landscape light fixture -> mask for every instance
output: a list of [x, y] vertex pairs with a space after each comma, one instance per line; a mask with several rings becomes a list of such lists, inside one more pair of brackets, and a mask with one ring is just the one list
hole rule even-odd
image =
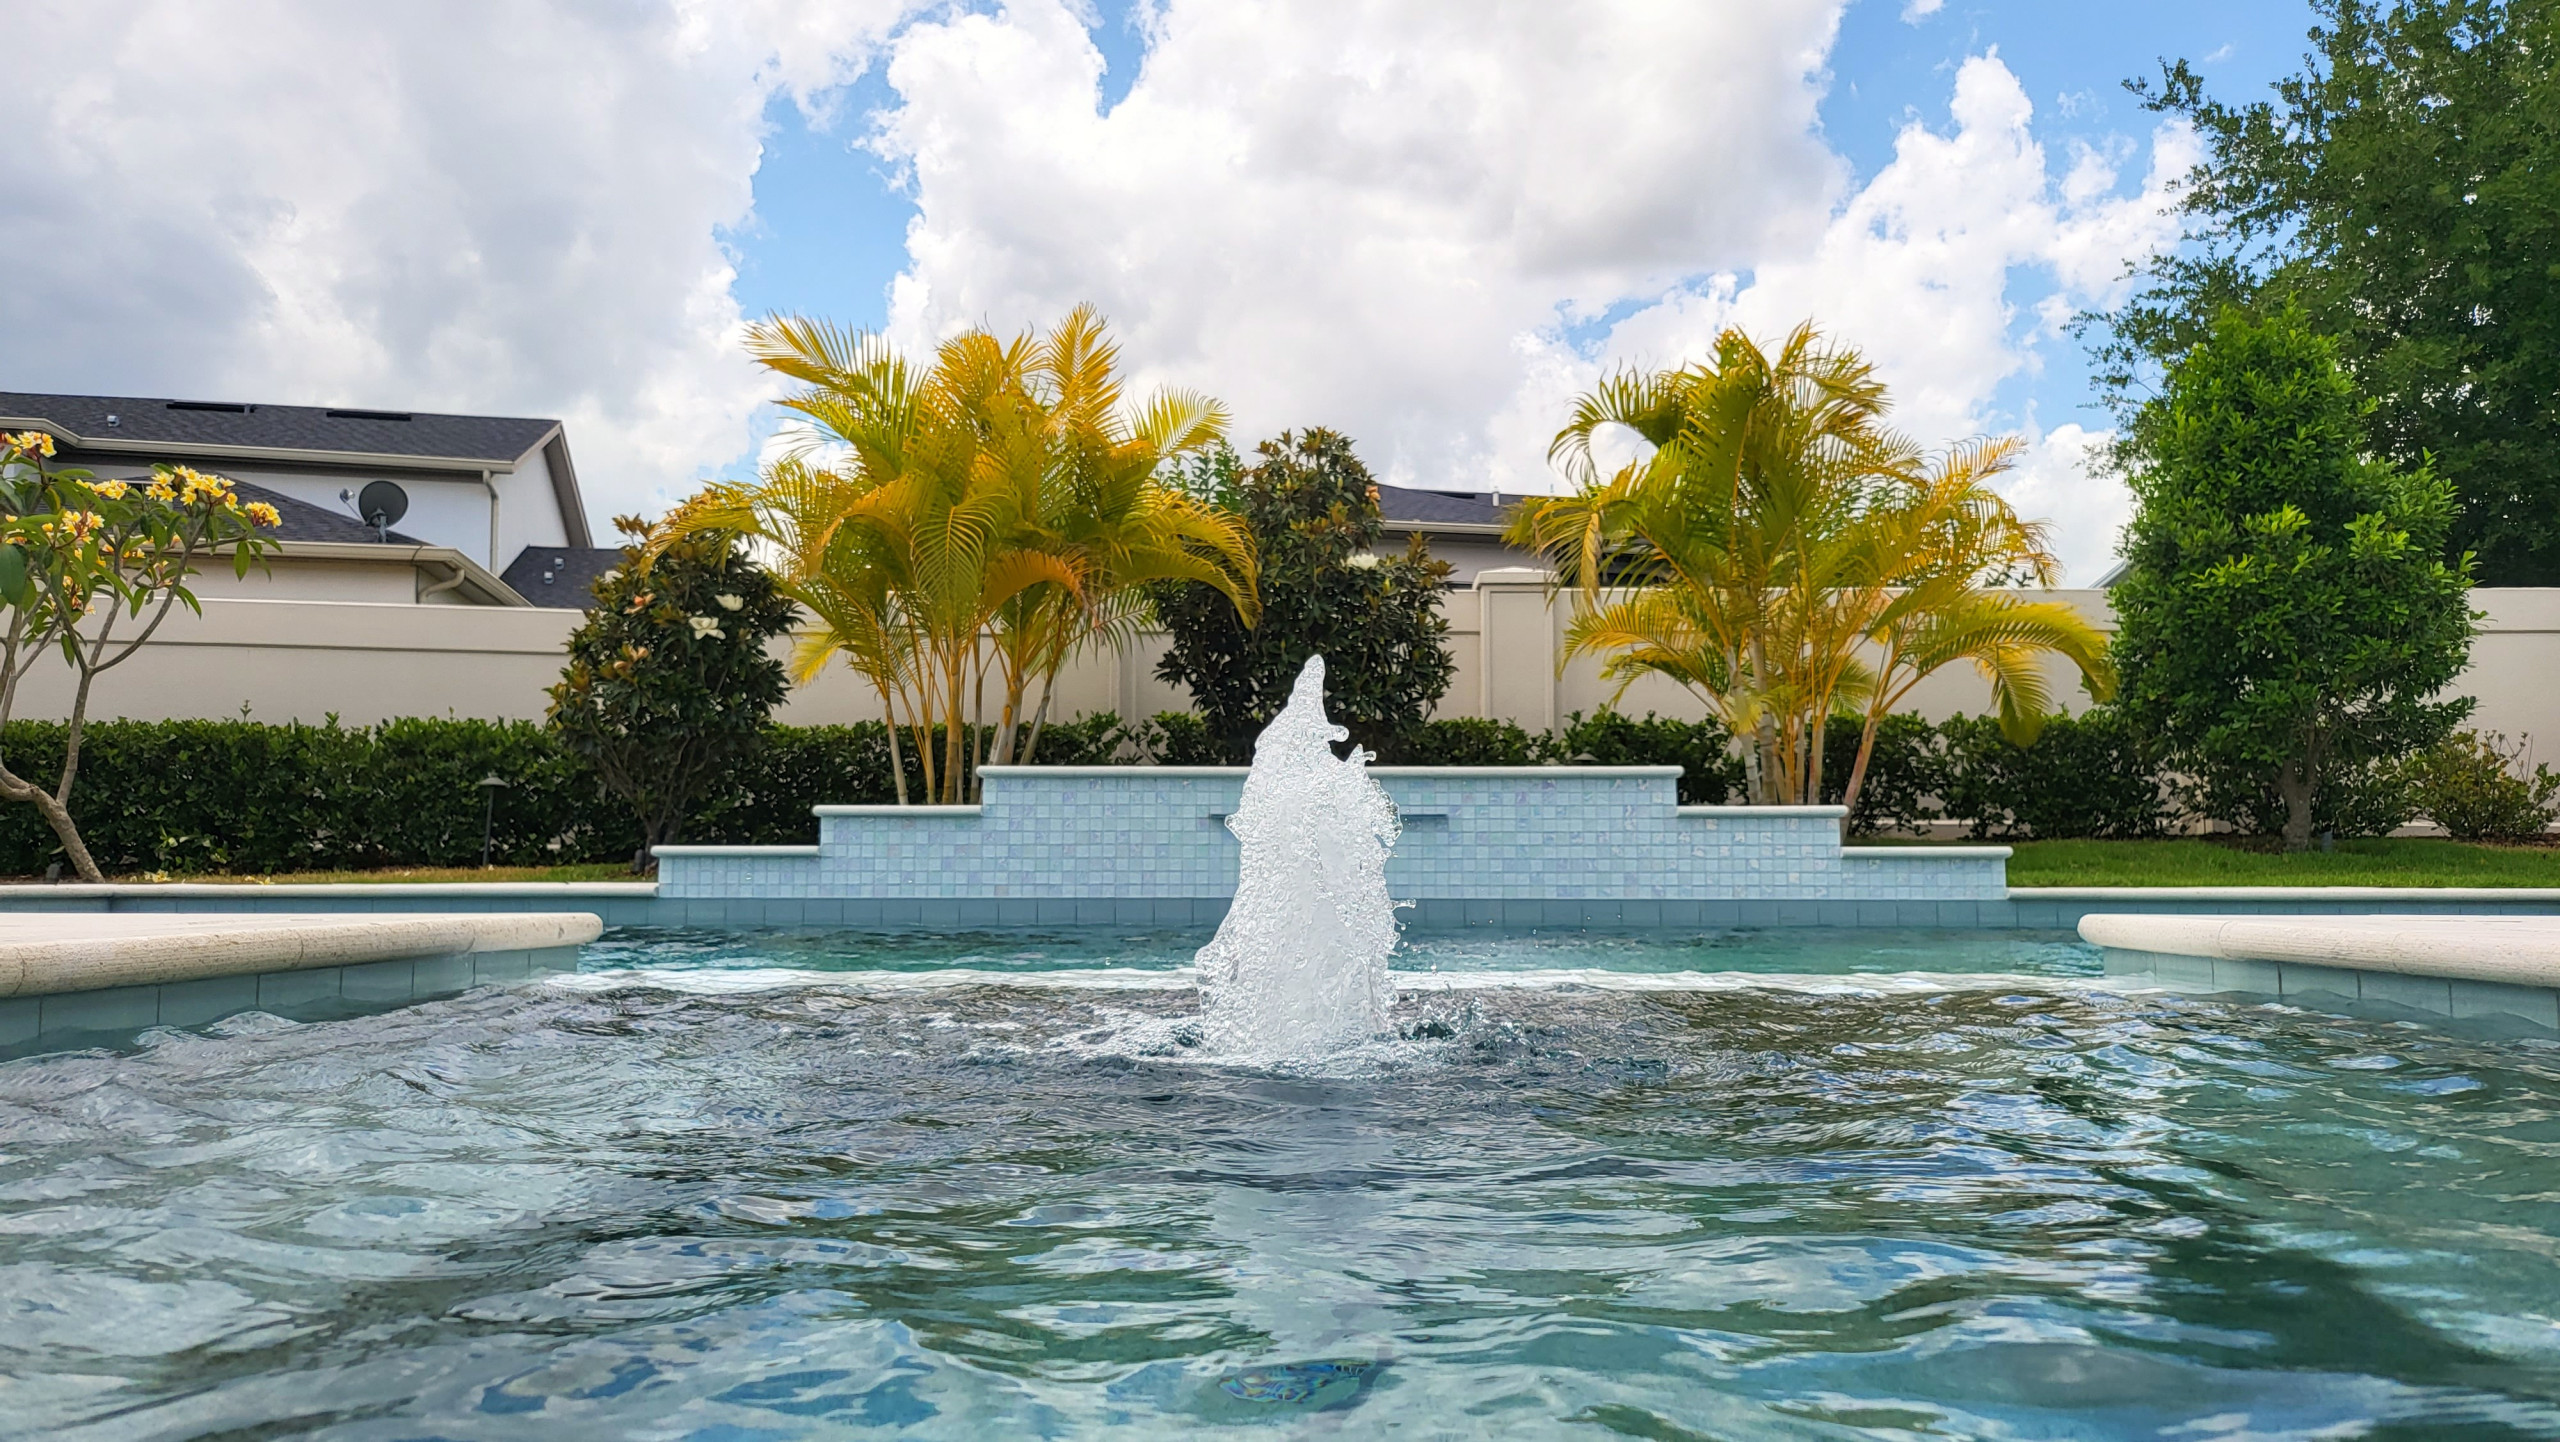
[[490, 866], [492, 845], [495, 795], [498, 790], [506, 788], [508, 784], [502, 777], [492, 774], [482, 778], [476, 785], [484, 792], [484, 830], [481, 866], [484, 870]]

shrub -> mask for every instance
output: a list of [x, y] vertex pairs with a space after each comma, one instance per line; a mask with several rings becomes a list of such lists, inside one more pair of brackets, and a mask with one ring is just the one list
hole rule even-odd
[[700, 800], [727, 776], [768, 730], [771, 711], [787, 694], [786, 674], [767, 644], [790, 629], [796, 610], [765, 570], [748, 559], [734, 536], [706, 529], [663, 540], [653, 554], [646, 524], [628, 516], [616, 523], [633, 541], [619, 566], [594, 585], [592, 607], [568, 643], [569, 661], [561, 680], [550, 689], [549, 725], [564, 745], [590, 765], [603, 786], [633, 809], [640, 835], [634, 870], [653, 869], [649, 848], [678, 839]]
[[1135, 728], [1134, 745], [1137, 759], [1148, 764], [1171, 766], [1220, 766], [1232, 764], [1222, 740], [1212, 732], [1205, 719], [1188, 712], [1163, 712]]
[[2125, 710], [2166, 743], [2179, 770], [2200, 778], [2204, 810], [2303, 848], [2316, 831], [2386, 832], [2406, 811], [2395, 780], [2399, 760], [2448, 736], [2472, 702], [2434, 700], [2468, 664], [2470, 557], [2447, 550], [2454, 509], [2451, 487], [2423, 467], [2404, 470], [2367, 454], [2361, 419], [2368, 407], [2336, 348], [2291, 305], [2260, 320], [2229, 309], [2169, 372], [2161, 394], [2138, 411], [2120, 449], [2138, 506], [2126, 533], [2129, 574], [2113, 591]]
[[1232, 495], [1259, 552], [1260, 617], [1248, 627], [1230, 597], [1199, 581], [1158, 587], [1154, 602], [1171, 641], [1156, 670], [1161, 679], [1187, 688], [1226, 762], [1247, 761], [1253, 738], [1283, 706], [1307, 658], [1325, 656], [1327, 714], [1375, 753], [1386, 753], [1400, 734], [1420, 725], [1450, 684], [1455, 668], [1443, 641], [1448, 627], [1436, 604], [1450, 566], [1432, 559], [1418, 533], [1401, 556], [1374, 553], [1382, 534], [1377, 489], [1348, 438], [1316, 427], [1261, 443], [1254, 464], [1207, 483]]
[[2007, 739], [1992, 717], [1955, 716], [1937, 728], [1942, 749], [1940, 805], [1944, 815], [1969, 822], [1972, 837], [2128, 839], [2165, 834], [2174, 815], [2155, 749], [2120, 710], [2101, 706], [2083, 714], [2049, 719], [2035, 742], [2023, 747]]
[[1744, 786], [1743, 762], [1731, 752], [1729, 734], [1718, 721], [1686, 722], [1647, 714], [1639, 720], [1608, 709], [1587, 717], [1573, 712], [1557, 734], [1554, 754], [1559, 763], [1614, 765], [1680, 765], [1685, 769], [1677, 787], [1680, 804], [1717, 805], [1739, 796]]
[[[2311, 833], [2353, 837], [2383, 836], [2409, 821], [2415, 812], [2400, 760], [2371, 759], [2356, 761], [2333, 760], [2323, 767], [2311, 814]], [[2191, 814], [2227, 822], [2243, 835], [2280, 836], [2289, 815], [2274, 776], [2237, 767], [2207, 767], [2194, 774], [2181, 774], [2177, 781], [2182, 807]]]
[[2521, 747], [2510, 748], [2500, 734], [2463, 731], [2410, 758], [2402, 770], [2412, 807], [2460, 840], [2509, 840], [2539, 837], [2560, 813], [2560, 777], [2538, 764], [2529, 777], [2521, 772]]
[[[638, 835], [624, 810], [602, 800], [593, 774], [535, 723], [408, 719], [372, 728], [205, 720], [91, 723], [83, 743], [83, 770], [95, 783], [79, 797], [76, 812], [103, 871], [287, 871], [477, 863], [486, 799], [476, 783], [492, 773], [510, 783], [494, 795], [492, 859], [515, 866], [630, 856]], [[30, 810], [0, 816], [0, 871], [29, 875], [62, 858], [58, 844]], [[58, 764], [66, 728], [55, 722], [15, 722], [5, 732], [8, 753]]]
[[1527, 766], [1553, 764], [1558, 760], [1552, 735], [1534, 735], [1514, 722], [1476, 718], [1437, 719], [1399, 732], [1385, 743], [1380, 759], [1388, 764], [1438, 766]]
[[[82, 767], [95, 783], [76, 798], [79, 821], [100, 866], [109, 872], [250, 873], [477, 864], [487, 797], [476, 783], [493, 774], [509, 783], [494, 793], [491, 858], [503, 865], [546, 865], [630, 858], [641, 841], [630, 808], [603, 793], [594, 770], [537, 723], [411, 717], [368, 727], [196, 720], [90, 723]], [[886, 729], [875, 723], [767, 727], [758, 746], [720, 773], [688, 828], [699, 840], [725, 844], [805, 844], [816, 839], [813, 805], [893, 802]], [[1109, 713], [1048, 726], [1040, 753], [1056, 765], [1110, 761], [1130, 745], [1130, 729]], [[32, 876], [63, 857], [57, 839], [33, 808], [0, 808], [0, 874]], [[17, 722], [0, 732], [0, 750], [31, 763], [59, 766], [64, 727], [57, 722]], [[904, 756], [912, 786], [921, 786], [921, 770], [911, 749]]]

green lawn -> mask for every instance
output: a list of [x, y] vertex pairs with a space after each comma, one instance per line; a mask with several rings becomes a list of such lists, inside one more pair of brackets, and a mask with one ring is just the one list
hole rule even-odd
[[2469, 844], [2433, 839], [2340, 840], [2332, 852], [2285, 853], [2217, 841], [2181, 839], [2153, 841], [2031, 841], [2016, 843], [2007, 876], [2011, 886], [2399, 886], [2560, 887], [2560, 848]]
[[[2560, 847], [2489, 846], [2428, 839], [2340, 841], [2333, 852], [2286, 855], [2251, 844], [2184, 839], [2153, 841], [2028, 841], [2015, 843], [2007, 875], [2012, 886], [2444, 886], [2560, 888]], [[636, 881], [624, 862], [546, 867], [416, 868], [245, 876], [227, 874], [117, 877], [121, 881], [177, 881], [224, 884], [341, 883], [559, 882]]]

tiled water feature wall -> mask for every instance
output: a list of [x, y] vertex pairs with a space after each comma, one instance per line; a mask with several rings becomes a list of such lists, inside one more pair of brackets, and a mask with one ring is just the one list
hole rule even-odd
[[[1374, 767], [1405, 827], [1386, 876], [1410, 926], [1817, 924], [1973, 925], [1976, 903], [2004, 900], [2006, 847], [1842, 847], [1838, 807], [1687, 807], [1676, 802], [1677, 767], [1435, 768]], [[1214, 923], [1236, 885], [1237, 845], [1223, 824], [1242, 792], [1242, 768], [1117, 767], [987, 767], [980, 807], [821, 806], [816, 847], [661, 847], [659, 896], [672, 900], [771, 901], [778, 919], [791, 910], [851, 924], [1016, 925], [1086, 922]]]

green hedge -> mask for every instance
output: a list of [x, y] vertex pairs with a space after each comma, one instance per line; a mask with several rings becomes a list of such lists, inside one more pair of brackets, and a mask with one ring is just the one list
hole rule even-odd
[[[481, 852], [485, 776], [497, 775], [491, 857], [503, 866], [625, 860], [638, 850], [638, 829], [622, 804], [602, 794], [594, 775], [535, 722], [405, 719], [370, 727], [275, 725], [245, 721], [99, 722], [87, 727], [71, 809], [95, 858], [109, 874], [243, 872], [477, 865]], [[803, 844], [816, 839], [812, 804], [895, 801], [885, 729], [875, 722], [841, 726], [773, 727], [683, 832], [688, 841], [739, 844]], [[32, 806], [0, 804], [0, 875], [37, 875], [60, 857], [58, 843]], [[1109, 759], [1123, 746], [1124, 728], [1108, 715], [1045, 728], [1038, 758], [1056, 765]], [[41, 777], [58, 775], [64, 729], [59, 723], [13, 722], [0, 737], [13, 770]], [[906, 747], [910, 786], [920, 790], [920, 767]]]
[[[73, 810], [100, 865], [111, 874], [249, 872], [476, 865], [480, 854], [484, 776], [498, 775], [492, 858], [504, 865], [537, 865], [629, 859], [637, 848], [637, 827], [583, 766], [535, 723], [408, 719], [371, 727], [273, 725], [245, 721], [103, 722], [89, 727]], [[2119, 718], [2102, 711], [2051, 722], [2033, 747], [2012, 746], [1987, 719], [1959, 717], [1940, 726], [1896, 716], [1881, 730], [1853, 829], [1867, 833], [1912, 829], [1945, 816], [1968, 820], [1979, 837], [2125, 837], [2161, 834], [2174, 814], [2159, 768]], [[1540, 734], [1507, 722], [1454, 718], [1416, 727], [1385, 744], [1380, 760], [1406, 765], [1681, 764], [1681, 802], [1714, 805], [1740, 797], [1743, 773], [1720, 726], [1604, 712]], [[813, 804], [894, 801], [885, 728], [869, 724], [772, 728], [683, 834], [689, 842], [799, 844], [814, 840]], [[1226, 762], [1195, 717], [1172, 713], [1131, 725], [1107, 714], [1045, 728], [1036, 759], [1051, 765], [1142, 759], [1170, 765]], [[0, 805], [0, 875], [37, 875], [60, 855], [33, 807]], [[53, 775], [63, 738], [59, 723], [15, 722], [0, 737], [19, 774]], [[1854, 731], [1828, 733], [1826, 793], [1836, 801], [1855, 753]], [[912, 790], [922, 790], [918, 759], [902, 746]]]

